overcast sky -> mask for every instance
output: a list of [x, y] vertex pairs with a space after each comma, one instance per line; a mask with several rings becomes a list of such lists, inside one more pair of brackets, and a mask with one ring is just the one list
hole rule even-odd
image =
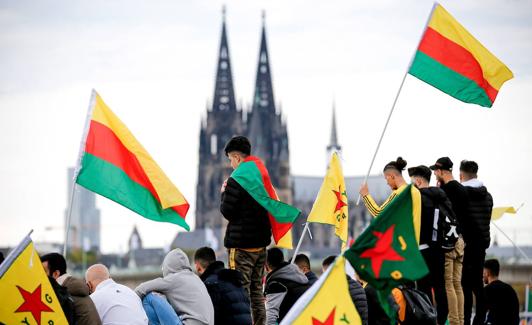
[[[0, 1], [0, 242], [0, 246], [16, 244], [30, 229], [35, 229], [34, 240], [61, 240], [66, 197], [67, 167], [75, 165], [91, 89], [95, 88], [111, 108], [130, 129], [192, 204], [186, 221], [194, 225], [199, 126], [207, 103], [212, 98], [221, 23], [221, 1], [133, 1], [129, 0], [53, 1]], [[365, 173], [395, 94], [419, 39], [432, 5], [431, 1], [347, 1], [226, 1], [228, 33], [236, 96], [245, 107], [251, 102], [257, 63], [262, 9], [267, 11], [267, 30], [276, 101], [280, 103], [288, 124], [292, 174], [322, 176], [325, 169], [325, 148], [329, 139], [332, 101], [336, 99], [339, 139], [344, 151], [344, 175], [360, 175]], [[410, 165], [433, 164], [438, 157], [448, 155], [456, 164], [463, 159], [475, 160], [480, 164], [479, 175], [493, 195], [496, 205], [525, 205], [516, 216], [507, 216], [496, 223], [520, 244], [532, 244], [532, 203], [530, 166], [532, 158], [532, 1], [463, 0], [441, 2], [466, 28], [514, 72], [516, 78], [504, 84], [492, 110], [462, 103], [409, 76], [406, 81], [373, 171], [379, 174], [385, 163], [402, 155]], [[149, 221], [100, 196], [96, 203], [102, 211], [102, 247], [105, 252], [125, 250], [128, 236], [136, 223], [146, 246], [168, 245], [179, 227]], [[499, 243], [509, 243], [498, 233]]]

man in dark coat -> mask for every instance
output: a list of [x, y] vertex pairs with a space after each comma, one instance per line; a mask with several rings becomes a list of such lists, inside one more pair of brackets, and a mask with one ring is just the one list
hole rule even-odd
[[[363, 325], [368, 325], [368, 304], [365, 290], [362, 286], [358, 281], [353, 279], [347, 274], [347, 279], [349, 287], [349, 292], [352, 300], [361, 318]], [[333, 264], [336, 257], [335, 255], [331, 255], [326, 258], [322, 261], [322, 269], [324, 273], [330, 265]]]
[[196, 270], [204, 283], [211, 298], [214, 307], [215, 325], [233, 324], [236, 325], [247, 325], [252, 324], [249, 297], [242, 285], [243, 280], [240, 272], [236, 270], [226, 269], [223, 262], [216, 260], [215, 252], [210, 247], [202, 247], [195, 252], [194, 259]]
[[298, 267], [305, 275], [309, 281], [309, 285], [313, 285], [317, 280], [318, 279], [315, 273], [311, 271], [310, 261], [308, 257], [304, 254], [299, 254], [295, 257], [294, 262]]
[[481, 181], [477, 179], [478, 166], [477, 162], [464, 160], [460, 166], [460, 179], [462, 184], [468, 193], [469, 203], [469, 219], [464, 223], [466, 245], [464, 253], [464, 266], [462, 276], [462, 283], [464, 291], [464, 315], [465, 323], [469, 324], [472, 311], [472, 295], [475, 294], [476, 309], [475, 318], [472, 324], [482, 324], [485, 318], [485, 306], [482, 276], [483, 268], [486, 254], [486, 250], [490, 244], [490, 228], [491, 214], [493, 206], [493, 200], [491, 195]]
[[80, 325], [97, 325], [101, 324], [101, 320], [94, 304], [89, 295], [89, 289], [85, 282], [66, 273], [66, 260], [60, 253], [51, 253], [42, 256], [41, 259], [42, 264], [48, 276], [54, 278], [58, 284], [65, 288], [70, 296], [73, 298], [74, 314], [74, 323]]
[[[243, 187], [230, 176], [221, 188], [221, 212], [228, 223], [224, 240], [224, 245], [228, 249], [229, 263], [229, 268], [240, 271], [244, 280], [243, 286], [249, 293], [252, 311], [253, 325], [264, 325], [266, 317], [262, 287], [262, 279], [264, 275], [264, 266], [266, 258], [266, 247], [270, 244], [272, 234], [271, 227], [267, 212]], [[229, 160], [232, 168], [236, 169], [251, 153], [251, 145], [248, 139], [242, 136], [236, 136], [229, 140], [225, 147], [225, 153]]]
[[486, 309], [487, 311], [485, 325], [515, 325], [519, 324], [519, 303], [517, 295], [514, 289], [509, 285], [498, 279], [500, 268], [499, 262], [495, 259], [485, 260], [483, 278], [486, 285], [485, 289], [486, 303]]
[[269, 249], [267, 253], [266, 269], [268, 273], [265, 286], [264, 294], [266, 298], [266, 325], [273, 325], [279, 324], [290, 309], [309, 287], [308, 280], [295, 264], [291, 264], [284, 261], [284, 256], [282, 251], [278, 248], [274, 247]]

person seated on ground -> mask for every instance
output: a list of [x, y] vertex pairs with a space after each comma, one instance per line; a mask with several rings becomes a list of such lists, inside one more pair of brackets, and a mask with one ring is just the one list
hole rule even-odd
[[73, 309], [74, 323], [78, 325], [98, 325], [102, 323], [92, 300], [89, 297], [89, 290], [85, 282], [81, 279], [74, 277], [67, 273], [67, 266], [65, 258], [60, 253], [52, 253], [41, 256], [41, 261], [45, 271], [48, 276], [53, 278], [60, 286], [64, 287], [73, 300]]
[[291, 264], [285, 261], [283, 253], [279, 248], [273, 247], [268, 250], [265, 267], [267, 273], [264, 294], [266, 298], [266, 325], [274, 325], [280, 323], [284, 317], [299, 298], [309, 287], [308, 280], [295, 264]]
[[484, 289], [486, 301], [486, 311], [487, 311], [485, 323], [487, 325], [515, 325], [519, 324], [519, 304], [517, 295], [514, 289], [510, 285], [498, 279], [499, 275], [500, 267], [498, 260], [494, 259], [489, 259], [484, 262], [483, 276], [483, 280], [486, 285]]
[[[349, 292], [352, 300], [361, 318], [363, 325], [368, 324], [368, 305], [365, 291], [360, 282], [351, 278], [348, 274], [347, 279], [349, 287]], [[333, 264], [336, 258], [335, 254], [325, 258], [322, 262], [322, 271], [325, 272], [331, 264]]]
[[[188, 257], [181, 249], [177, 248], [169, 252], [164, 259], [162, 265], [163, 277], [148, 281], [141, 284], [134, 291], [144, 300], [147, 295], [152, 292], [157, 292], [164, 295], [179, 317], [184, 325], [205, 325], [214, 323], [214, 311], [212, 302], [205, 286], [197, 275], [193, 273]], [[148, 299], [153, 300], [153, 295]], [[158, 308], [153, 309], [158, 313]], [[156, 296], [160, 301], [160, 297]], [[150, 316], [150, 323], [152, 319]]]
[[209, 247], [202, 247], [195, 252], [194, 258], [195, 268], [201, 279], [204, 283], [211, 298], [214, 309], [214, 325], [230, 324], [235, 325], [247, 325], [252, 324], [249, 295], [243, 286], [243, 278], [241, 273], [236, 270], [226, 269], [222, 261], [216, 261], [216, 256], [214, 250]]
[[141, 300], [131, 289], [123, 285], [117, 283], [111, 279], [109, 271], [105, 265], [101, 264], [96, 264], [89, 267], [86, 272], [85, 279], [90, 292], [90, 296], [95, 306], [103, 325], [125, 324], [132, 325], [148, 325], [148, 318], [142, 306]]
[[294, 262], [298, 267], [305, 275], [309, 281], [309, 285], [313, 285], [317, 280], [318, 279], [314, 272], [311, 271], [310, 261], [308, 257], [304, 254], [299, 254], [295, 256]]

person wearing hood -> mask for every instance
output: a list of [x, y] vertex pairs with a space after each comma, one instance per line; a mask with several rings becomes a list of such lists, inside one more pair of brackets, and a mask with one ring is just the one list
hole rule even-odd
[[483, 282], [482, 277], [486, 251], [490, 244], [490, 224], [493, 205], [493, 200], [491, 195], [481, 181], [477, 179], [478, 167], [477, 162], [464, 160], [460, 163], [460, 180], [462, 184], [467, 192], [469, 200], [469, 218], [464, 226], [468, 231], [464, 256], [464, 267], [462, 277], [462, 284], [464, 288], [464, 312], [466, 324], [469, 324], [472, 312], [472, 295], [475, 294], [476, 313], [472, 324], [480, 324], [484, 321], [485, 315], [485, 304]]
[[169, 252], [163, 260], [162, 267], [163, 277], [148, 281], [141, 284], [134, 290], [141, 299], [153, 297], [150, 293], [155, 292], [164, 295], [169, 303], [175, 311], [184, 325], [210, 325], [214, 324], [214, 311], [212, 303], [206, 288], [198, 276], [192, 272], [189, 260], [187, 256], [181, 249], [177, 248]]
[[67, 266], [65, 258], [60, 253], [52, 253], [41, 256], [41, 261], [44, 269], [47, 275], [55, 280], [57, 284], [66, 289], [66, 292], [72, 297], [73, 315], [74, 323], [80, 325], [99, 325], [101, 322], [99, 315], [93, 302], [89, 296], [89, 290], [85, 282], [78, 278], [74, 277], [67, 273]]
[[284, 317], [299, 298], [310, 286], [307, 278], [299, 269], [296, 265], [285, 261], [283, 253], [279, 248], [273, 247], [268, 250], [265, 265], [267, 273], [264, 294], [266, 298], [266, 325], [274, 325], [280, 323]]
[[310, 261], [307, 255], [303, 254], [299, 254], [295, 257], [294, 262], [305, 275], [309, 281], [309, 285], [313, 285], [317, 280], [318, 278], [314, 272], [312, 272], [311, 268]]
[[241, 273], [236, 270], [226, 269], [222, 261], [216, 261], [216, 256], [214, 250], [209, 247], [202, 247], [195, 252], [194, 258], [195, 268], [201, 279], [204, 283], [211, 298], [214, 309], [215, 325], [222, 325], [226, 324], [239, 325], [247, 325], [252, 324], [249, 295], [243, 286], [243, 278]]
[[[453, 274], [453, 270], [449, 269], [450, 274], [445, 277], [445, 253], [440, 244], [434, 236], [435, 213], [437, 209], [443, 209], [452, 213], [452, 205], [445, 193], [441, 188], [429, 186], [431, 176], [432, 172], [427, 166], [421, 165], [420, 166], [409, 168], [408, 173], [411, 178], [413, 184], [420, 190], [422, 206], [421, 213], [421, 225], [419, 249], [430, 272], [423, 278], [417, 281], [417, 285], [418, 289], [425, 293], [432, 301], [434, 291], [434, 304], [437, 308], [437, 314], [438, 324], [445, 324], [448, 314], [448, 308], [446, 287], [456, 296], [456, 291], [452, 280]], [[457, 284], [461, 279], [457, 273]], [[456, 299], [451, 299], [452, 303], [456, 302]], [[450, 308], [455, 311], [457, 306]], [[447, 285], [445, 278], [449, 279]], [[458, 316], [453, 314], [451, 318]]]

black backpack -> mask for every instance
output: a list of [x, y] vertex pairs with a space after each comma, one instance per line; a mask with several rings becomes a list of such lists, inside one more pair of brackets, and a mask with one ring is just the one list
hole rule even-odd
[[399, 289], [400, 289], [404, 297], [406, 304], [405, 317], [404, 321], [398, 323], [402, 325], [409, 325], [413, 324], [418, 325], [437, 325], [437, 313], [428, 296], [424, 293], [414, 288], [400, 286]]
[[68, 292], [66, 288], [58, 284], [52, 276], [48, 276], [50, 283], [59, 302], [64, 314], [67, 321], [69, 325], [75, 324], [74, 317], [74, 302], [72, 296]]
[[459, 237], [458, 228], [458, 222], [453, 210], [452, 210], [450, 206], [446, 205], [445, 202], [438, 202], [435, 209], [433, 232], [432, 240], [437, 242], [439, 246], [443, 249], [447, 251], [453, 250], [457, 241]]

